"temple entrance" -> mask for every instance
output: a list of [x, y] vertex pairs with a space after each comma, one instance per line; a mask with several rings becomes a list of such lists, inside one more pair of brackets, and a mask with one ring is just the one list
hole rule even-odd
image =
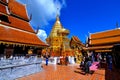
[[1, 43], [0, 46], [0, 59], [1, 57], [7, 59], [5, 58], [10, 58], [13, 54], [13, 50], [14, 50], [12, 46], [10, 45], [5, 44]]
[[19, 46], [15, 46], [14, 49], [13, 56], [25, 56], [28, 52], [29, 47]]
[[9, 48], [6, 48], [4, 54], [5, 52], [5, 56], [6, 58], [10, 58], [11, 57], [13, 53], [13, 49]]

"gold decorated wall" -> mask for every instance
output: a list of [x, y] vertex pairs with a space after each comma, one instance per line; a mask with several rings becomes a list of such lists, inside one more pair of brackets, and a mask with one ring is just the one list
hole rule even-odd
[[83, 47], [86, 45], [82, 44], [82, 42], [77, 38], [79, 37], [73, 36], [70, 41], [70, 47], [73, 49], [75, 58], [76, 58], [76, 63], [79, 63], [77, 64], [81, 63], [83, 57], [82, 53]]

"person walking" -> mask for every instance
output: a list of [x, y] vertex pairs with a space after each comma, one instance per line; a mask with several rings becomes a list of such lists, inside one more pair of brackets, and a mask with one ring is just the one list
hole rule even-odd
[[66, 66], [67, 66], [69, 62], [68, 57], [67, 55], [65, 58], [65, 62]]
[[92, 63], [91, 64], [91, 59], [87, 57], [86, 59], [85, 66], [85, 74], [89, 74], [90, 72], [89, 66], [90, 67]]
[[108, 55], [108, 68], [111, 72], [112, 68], [112, 56], [110, 55]]
[[46, 67], [48, 64], [48, 60], [49, 60], [47, 55], [46, 58]]

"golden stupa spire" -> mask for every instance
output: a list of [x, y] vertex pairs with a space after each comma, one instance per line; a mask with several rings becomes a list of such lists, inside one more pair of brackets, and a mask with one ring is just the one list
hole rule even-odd
[[57, 12], [56, 15], [57, 13], [56, 17], [56, 21], [57, 21], [61, 20], [59, 18], [59, 8], [57, 8]]
[[57, 31], [63, 28], [61, 22], [60, 23], [59, 12], [59, 8], [56, 8], [56, 20], [52, 28], [51, 32], [49, 36], [53, 37], [58, 36], [57, 32], [59, 32]]
[[68, 40], [67, 36], [69, 33], [69, 31], [64, 28], [63, 27], [61, 22], [60, 21], [59, 9], [60, 10], [59, 8], [56, 8], [56, 20], [53, 26], [49, 36], [46, 40], [47, 43], [50, 44], [50, 49], [53, 53], [54, 51], [54, 56], [60, 56], [65, 55], [65, 51], [70, 49], [68, 44], [67, 46], [68, 43], [69, 45], [69, 38]]

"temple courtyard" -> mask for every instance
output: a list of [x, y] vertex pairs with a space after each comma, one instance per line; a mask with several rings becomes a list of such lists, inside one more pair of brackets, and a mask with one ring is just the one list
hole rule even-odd
[[111, 71], [108, 70], [106, 66], [106, 68], [100, 68], [93, 72], [90, 73], [92, 74], [83, 74], [85, 73], [81, 70], [80, 69], [78, 64], [70, 64], [66, 66], [67, 65], [60, 65], [50, 64], [47, 66], [44, 64], [42, 64], [42, 71], [41, 71], [37, 73], [36, 73], [26, 76], [16, 79], [17, 80], [120, 80], [120, 75], [119, 77], [120, 72], [118, 70], [114, 69]]

